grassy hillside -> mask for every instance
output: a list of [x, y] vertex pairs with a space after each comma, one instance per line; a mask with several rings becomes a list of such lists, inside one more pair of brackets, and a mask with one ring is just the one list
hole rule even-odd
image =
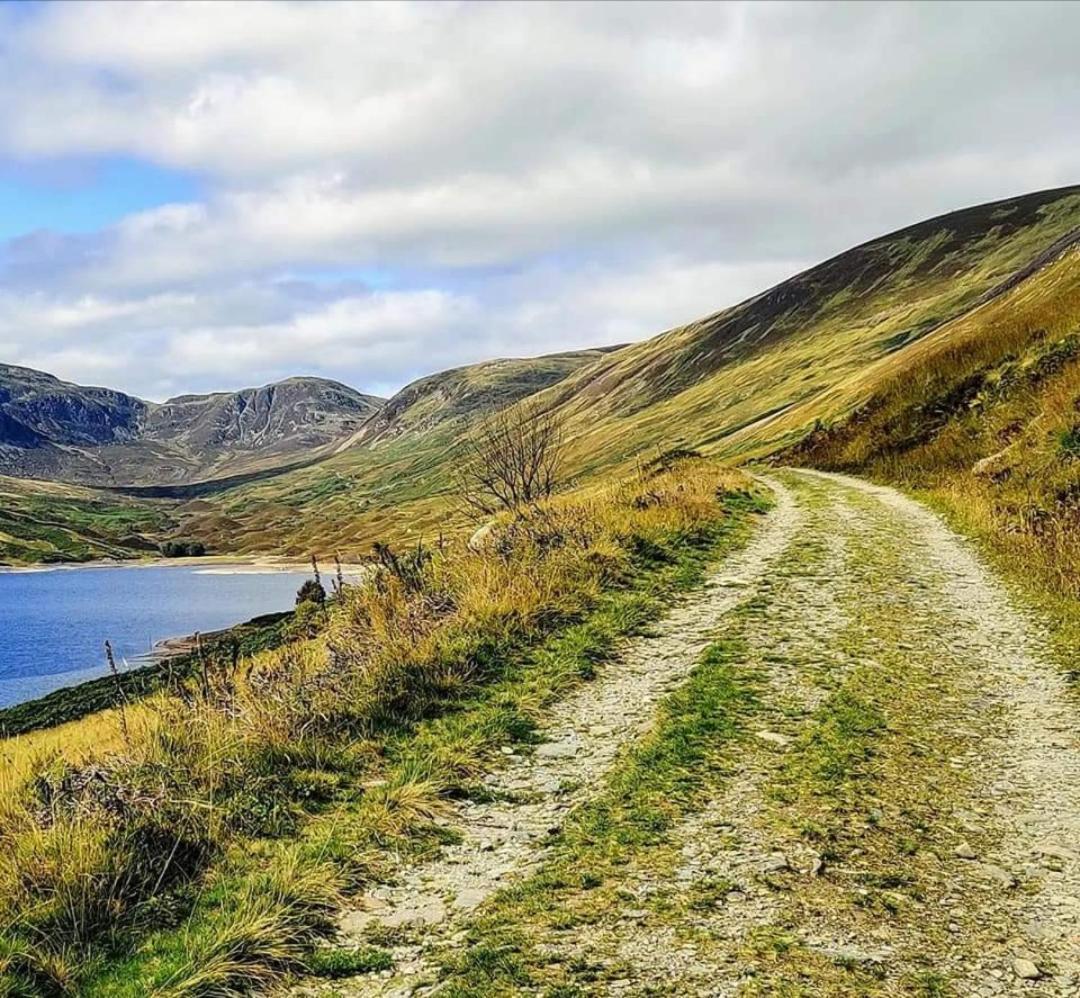
[[859, 246], [725, 311], [620, 350], [545, 358], [540, 362], [497, 362], [426, 378], [402, 392], [337, 455], [316, 465], [209, 496], [181, 510], [187, 529], [218, 549], [261, 551], [273, 548], [289, 554], [364, 550], [373, 539], [411, 540], [457, 526], [448, 491], [458, 437], [489, 410], [535, 392], [565, 419], [572, 473], [581, 478], [631, 466], [640, 456], [681, 447], [740, 460], [765, 455], [799, 441], [820, 420], [833, 421], [850, 412], [873, 391], [874, 379], [911, 357], [913, 347], [962, 316], [1006, 294], [1080, 227], [1080, 188], [1068, 188], [975, 207], [930, 220]]
[[[39, 754], [51, 744], [36, 733], [26, 746], [8, 741], [0, 811], [0, 992], [5, 994], [212, 995], [264, 992], [283, 974], [305, 967], [341, 971], [334, 953], [316, 949], [344, 895], [373, 882], [392, 854], [432, 847], [439, 840], [438, 818], [448, 797], [469, 792], [480, 769], [510, 740], [528, 740], [543, 707], [591, 674], [623, 634], [640, 629], [677, 591], [699, 582], [708, 560], [741, 541], [763, 503], [738, 473], [699, 460], [579, 491], [502, 521], [499, 544], [478, 552], [458, 543], [391, 561], [329, 606], [323, 635], [244, 660], [211, 662], [204, 679], [186, 680], [178, 691], [66, 726], [64, 747], [53, 754]], [[372, 967], [385, 953], [349, 952], [347, 971]]]
[[[871, 241], [839, 255], [747, 301], [698, 321], [622, 349], [556, 355], [530, 360], [499, 360], [433, 375], [408, 386], [326, 458], [313, 453], [304, 467], [176, 491], [177, 505], [166, 507], [178, 522], [173, 532], [203, 541], [214, 552], [243, 554], [271, 552], [291, 556], [365, 553], [374, 540], [413, 541], [467, 526], [449, 490], [461, 438], [491, 411], [532, 396], [560, 414], [567, 430], [569, 471], [577, 480], [630, 469], [637, 460], [680, 447], [739, 461], [763, 457], [796, 444], [817, 425], [845, 419], [907, 365], [920, 363], [922, 346], [952, 335], [958, 325], [1028, 291], [1080, 230], [1080, 187], [1033, 194], [951, 213]], [[1058, 284], [1041, 292], [1050, 308], [1076, 266], [1074, 256], [1064, 257]]]
[[1080, 245], [1002, 295], [935, 332], [923, 342], [865, 372], [848, 390], [863, 400], [851, 417], [819, 428], [799, 446], [780, 458], [832, 469], [855, 471], [926, 493], [968, 531], [985, 539], [1011, 563], [1073, 602], [1080, 596]]
[[580, 465], [588, 469], [630, 458], [642, 448], [684, 446], [731, 457], [760, 456], [803, 436], [818, 417], [834, 418], [853, 403], [844, 385], [883, 358], [894, 355], [1005, 289], [1049, 248], [1080, 226], [1080, 188], [1069, 188], [968, 209], [919, 224], [852, 249], [740, 305], [633, 346], [565, 382], [548, 394], [572, 426]]
[[404, 388], [335, 455], [312, 466], [226, 490], [180, 506], [177, 512], [184, 522], [184, 534], [204, 539], [210, 548], [245, 553], [269, 551], [290, 555], [341, 553], [344, 557], [366, 552], [374, 540], [431, 539], [463, 522], [447, 505], [457, 439], [488, 413], [545, 389], [605, 356], [605, 351], [591, 350], [527, 359], [500, 359], [431, 375]]
[[76, 486], [0, 477], [0, 564], [21, 564], [82, 561], [103, 558], [129, 558], [158, 553], [158, 539], [174, 526], [166, 508]]

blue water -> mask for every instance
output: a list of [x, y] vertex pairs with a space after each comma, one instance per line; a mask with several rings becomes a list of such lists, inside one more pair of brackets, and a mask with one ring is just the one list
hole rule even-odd
[[121, 667], [144, 664], [147, 653], [162, 639], [221, 629], [264, 613], [291, 609], [299, 585], [310, 573], [271, 570], [228, 572], [227, 565], [208, 568], [181, 566], [130, 567], [67, 568], [47, 571], [0, 573], [0, 707], [20, 702], [108, 673], [102, 644], [109, 639]]

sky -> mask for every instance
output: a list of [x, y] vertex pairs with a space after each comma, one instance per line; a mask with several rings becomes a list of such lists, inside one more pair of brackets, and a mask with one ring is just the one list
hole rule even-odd
[[103, 384], [149, 398], [262, 384], [298, 373], [330, 377], [383, 396], [423, 374], [496, 356], [521, 356], [637, 340], [728, 306], [861, 241], [947, 210], [1080, 181], [1080, 4], [838, 4], [156, 3], [16, 3], [0, 4], [0, 358], [86, 384]]

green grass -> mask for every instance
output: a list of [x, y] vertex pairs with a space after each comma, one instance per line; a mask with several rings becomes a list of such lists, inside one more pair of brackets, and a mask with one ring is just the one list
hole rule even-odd
[[171, 529], [172, 521], [162, 505], [150, 505], [74, 486], [24, 481], [0, 477], [0, 564], [29, 564], [125, 558], [158, 553], [158, 539]]
[[394, 966], [391, 954], [385, 950], [375, 947], [364, 947], [353, 949], [325, 947], [317, 949], [306, 961], [309, 972], [314, 976], [330, 979], [353, 977], [363, 974], [389, 970]]

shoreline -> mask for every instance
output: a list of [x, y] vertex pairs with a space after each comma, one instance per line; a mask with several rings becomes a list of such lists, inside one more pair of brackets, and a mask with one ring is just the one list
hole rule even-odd
[[[0, 574], [12, 574], [111, 568], [155, 568], [168, 567], [205, 568], [208, 574], [238, 574], [246, 572], [253, 574], [276, 572], [312, 572], [310, 560], [304, 561], [283, 558], [271, 555], [247, 557], [220, 555], [188, 556], [172, 558], [161, 557], [122, 559], [95, 559], [82, 562], [74, 561], [20, 565], [0, 565]], [[346, 574], [355, 574], [367, 565], [363, 561], [343, 562], [342, 567]], [[327, 565], [320, 562], [320, 571], [324, 576], [333, 574], [334, 566], [332, 561]]]
[[[172, 667], [180, 668], [182, 674], [189, 674], [199, 666], [195, 634], [162, 639], [150, 650], [136, 659], [128, 659], [129, 667], [114, 674], [107, 672], [56, 688], [39, 696], [0, 707], [0, 740], [80, 719], [92, 713], [143, 697], [158, 690], [170, 676]], [[199, 636], [206, 656], [222, 655], [235, 642], [243, 655], [248, 655], [281, 645], [289, 639], [287, 627], [293, 616], [293, 609], [268, 613], [210, 632], [200, 632]]]

